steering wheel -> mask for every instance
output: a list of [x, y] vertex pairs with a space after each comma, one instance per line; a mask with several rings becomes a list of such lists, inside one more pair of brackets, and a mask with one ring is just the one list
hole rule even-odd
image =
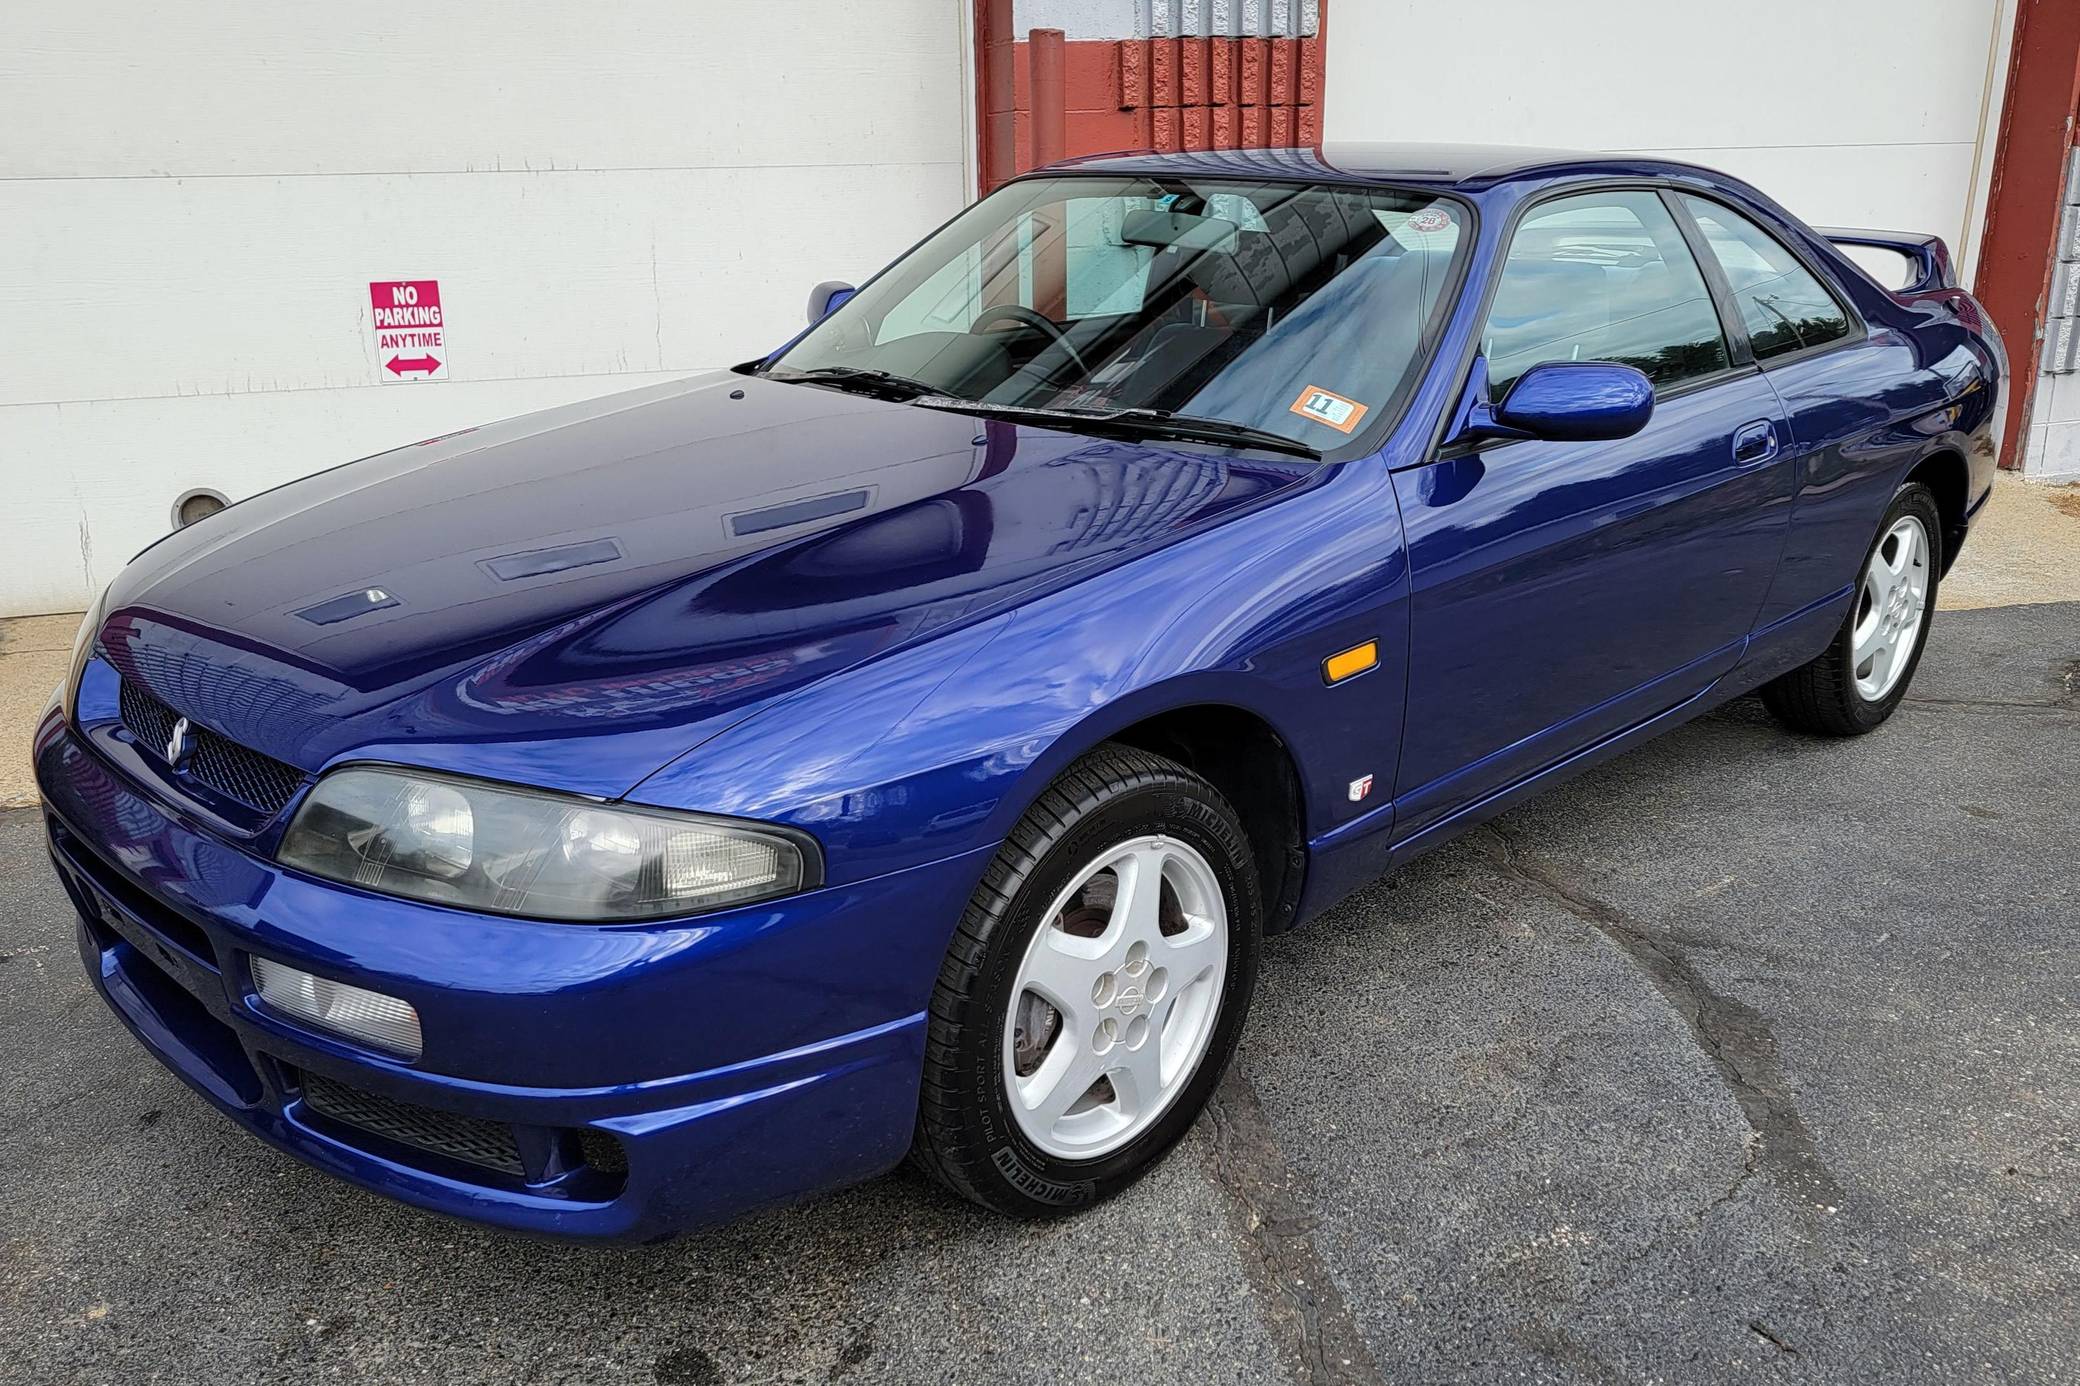
[[1065, 351], [1079, 370], [1087, 376], [1091, 373], [1089, 365], [1061, 327], [1043, 314], [1019, 304], [1006, 303], [991, 306], [979, 314], [968, 330], [971, 335], [981, 333], [989, 324], [1002, 320], [1009, 320], [1039, 330]]

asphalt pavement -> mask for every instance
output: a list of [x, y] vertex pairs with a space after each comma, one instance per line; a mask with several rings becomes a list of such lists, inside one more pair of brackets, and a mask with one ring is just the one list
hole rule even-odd
[[0, 1382], [1194, 1382], [2080, 1382], [2080, 604], [1942, 611], [1912, 696], [1888, 727], [1853, 743], [1792, 738], [1745, 700], [1541, 798], [1271, 944], [1239, 1060], [1208, 1118], [1141, 1187], [1075, 1220], [1035, 1227], [994, 1221], [907, 1174], [658, 1248], [610, 1251], [526, 1241], [412, 1211], [330, 1180], [246, 1138], [143, 1054], [87, 987], [32, 810], [0, 815]]

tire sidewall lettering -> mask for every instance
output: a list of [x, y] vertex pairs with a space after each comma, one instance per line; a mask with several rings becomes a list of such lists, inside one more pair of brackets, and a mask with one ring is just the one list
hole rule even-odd
[[[1007, 909], [993, 922], [986, 961], [963, 1023], [988, 1040], [965, 1051], [960, 1085], [972, 1131], [996, 1176], [1020, 1196], [1063, 1211], [1090, 1203], [1127, 1181], [1189, 1127], [1232, 1050], [1247, 1005], [1260, 927], [1249, 846], [1213, 805], [1172, 785], [1132, 787], [1108, 798], [1074, 820], [1044, 847], [1040, 864], [1020, 882]], [[1167, 1111], [1128, 1145], [1086, 1164], [1054, 1158], [1031, 1144], [1017, 1127], [1003, 1075], [1002, 1049], [1017, 970], [1043, 912], [1080, 868], [1115, 842], [1150, 834], [1173, 837], [1198, 851], [1212, 868], [1230, 916], [1230, 957], [1215, 1030], [1197, 1071]]]

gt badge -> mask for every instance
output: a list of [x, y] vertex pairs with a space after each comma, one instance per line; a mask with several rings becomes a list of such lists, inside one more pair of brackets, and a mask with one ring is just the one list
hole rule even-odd
[[1359, 802], [1368, 796], [1373, 786], [1374, 778], [1370, 773], [1349, 782], [1348, 797], [1351, 802]]

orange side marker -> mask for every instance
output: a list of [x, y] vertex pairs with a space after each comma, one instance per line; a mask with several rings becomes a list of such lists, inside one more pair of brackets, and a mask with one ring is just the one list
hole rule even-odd
[[1326, 682], [1333, 685], [1378, 666], [1377, 641], [1368, 641], [1362, 644], [1330, 656], [1324, 660], [1323, 669]]

